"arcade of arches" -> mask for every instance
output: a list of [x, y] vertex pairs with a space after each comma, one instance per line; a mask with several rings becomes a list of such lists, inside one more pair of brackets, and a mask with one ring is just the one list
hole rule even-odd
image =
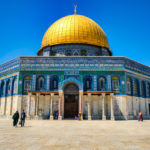
[[[56, 92], [29, 92], [29, 96], [27, 104], [28, 108], [26, 112], [27, 112], [27, 116], [31, 118], [39, 118], [39, 119], [44, 116], [42, 110], [42, 103], [44, 103], [44, 101], [48, 100], [47, 108], [49, 112], [49, 117], [45, 117], [51, 120], [56, 119], [60, 119], [58, 120], [65, 119], [73, 119], [80, 113], [82, 114], [82, 118], [85, 119], [91, 120], [92, 119], [100, 119], [104, 120], [109, 119], [114, 120], [114, 114], [113, 93], [103, 92], [95, 92], [97, 93], [91, 92], [84, 92], [79, 90], [78, 86], [74, 83], [67, 83], [62, 91]], [[35, 113], [32, 113], [34, 107], [29, 105], [33, 105], [34, 103], [35, 107]], [[94, 97], [97, 97], [97, 105], [94, 104], [96, 100], [92, 100], [96, 98]], [[96, 106], [98, 110], [97, 114], [93, 111], [97, 110], [95, 108]], [[58, 116], [57, 118], [54, 114], [55, 114], [59, 115]], [[32, 99], [35, 99], [35, 103], [33, 102], [34, 100]], [[95, 113], [95, 118], [94, 116]]]

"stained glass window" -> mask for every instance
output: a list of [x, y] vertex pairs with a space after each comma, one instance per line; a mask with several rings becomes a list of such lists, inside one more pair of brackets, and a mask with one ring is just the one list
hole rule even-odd
[[52, 89], [58, 89], [58, 77], [57, 76], [53, 76], [52, 79]]
[[138, 84], [136, 79], [134, 82], [134, 94], [136, 94], [137, 96], [138, 92]]
[[112, 89], [115, 91], [119, 91], [120, 89], [120, 78], [118, 76], [114, 76], [113, 78], [112, 76]]
[[17, 94], [17, 79], [15, 77], [13, 84], [13, 94]]
[[127, 93], [130, 94], [131, 94], [131, 78], [128, 77], [127, 80]]
[[99, 89], [101, 90], [105, 90], [105, 78], [104, 77], [100, 77], [99, 80]]

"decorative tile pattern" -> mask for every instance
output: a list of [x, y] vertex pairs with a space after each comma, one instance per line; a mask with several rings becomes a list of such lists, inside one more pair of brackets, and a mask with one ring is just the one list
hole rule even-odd
[[47, 75], [47, 83], [46, 81], [47, 90], [51, 89], [50, 88], [50, 77], [51, 76]]
[[111, 77], [112, 76], [108, 75], [108, 89], [110, 92], [111, 88]]
[[33, 78], [32, 81], [32, 90], [35, 90], [36, 88], [36, 75], [33, 75], [32, 78]]
[[95, 75], [93, 76], [94, 82], [94, 91], [97, 91], [97, 76]]
[[94, 57], [20, 57], [13, 60], [0, 66], [0, 80], [5, 80], [17, 71], [19, 72], [19, 75], [18, 94], [22, 94], [22, 93], [26, 94], [22, 91], [23, 89], [23, 80], [24, 76], [32, 76], [32, 88], [31, 90], [35, 91], [37, 88], [37, 77], [42, 76], [45, 78], [45, 86], [44, 90], [48, 91], [51, 90], [50, 87], [51, 83], [50, 82], [52, 76], [57, 75], [59, 79], [58, 81], [59, 89], [62, 89], [63, 87], [64, 81], [74, 81], [78, 82], [79, 86], [83, 88], [84, 81], [83, 78], [88, 75], [92, 77], [92, 85], [90, 90], [93, 91], [97, 91], [97, 78], [98, 76], [102, 76], [106, 78], [107, 80], [106, 84], [107, 88], [105, 88], [109, 91], [111, 91], [111, 77], [114, 76], [119, 76], [120, 78], [120, 90], [118, 94], [123, 95], [121, 94], [126, 94], [126, 89], [125, 91], [126, 83], [126, 79], [125, 77], [129, 75], [134, 79], [136, 79], [141, 80], [145, 82], [150, 83], [150, 68], [147, 66], [145, 66], [127, 58], [123, 57], [96, 57], [92, 56]]

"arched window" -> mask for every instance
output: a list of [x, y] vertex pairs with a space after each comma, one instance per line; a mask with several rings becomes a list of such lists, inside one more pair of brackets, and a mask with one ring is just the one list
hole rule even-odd
[[84, 90], [88, 90], [91, 89], [92, 79], [90, 76], [86, 76], [84, 82]]
[[99, 90], [105, 90], [105, 78], [104, 77], [100, 77], [99, 80]]
[[146, 96], [145, 92], [146, 94], [145, 82], [143, 80], [141, 83], [141, 92], [142, 96], [146, 97], [144, 96]]
[[31, 77], [30, 76], [26, 76], [24, 79], [24, 90], [27, 90], [25, 91], [31, 90]]
[[138, 95], [138, 81], [136, 79], [134, 82], [134, 94], [137, 95]]
[[75, 51], [74, 56], [78, 56], [80, 55], [76, 52]]
[[87, 51], [83, 49], [80, 51], [80, 56], [87, 56]]
[[56, 56], [57, 52], [55, 50], [51, 50], [51, 56]]
[[13, 94], [17, 94], [17, 79], [15, 77], [13, 84]]
[[127, 80], [127, 93], [130, 94], [131, 94], [131, 78], [128, 77]]
[[38, 88], [39, 90], [44, 89], [44, 78], [42, 77], [41, 76], [38, 80]]
[[53, 89], [58, 89], [58, 77], [57, 76], [53, 76], [51, 82], [52, 80], [52, 89], [55, 90]]
[[71, 56], [72, 54], [71, 50], [68, 49], [66, 52], [66, 56]]
[[4, 82], [2, 80], [1, 87], [0, 95], [3, 96], [5, 92], [4, 93], [5, 89], [4, 86]]
[[148, 83], [147, 86], [147, 96], [150, 97], [150, 83]]
[[117, 76], [113, 76], [112, 79], [112, 87], [113, 91], [120, 91], [120, 78]]
[[11, 94], [11, 90], [10, 79], [7, 83], [7, 93], [6, 91], [7, 95]]

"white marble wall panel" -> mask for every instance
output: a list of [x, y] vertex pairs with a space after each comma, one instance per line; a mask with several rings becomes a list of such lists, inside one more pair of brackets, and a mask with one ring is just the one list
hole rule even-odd
[[133, 97], [132, 96], [128, 96], [127, 99], [128, 103], [127, 101], [128, 114], [129, 115], [133, 115]]
[[84, 96], [83, 97], [83, 115], [84, 113], [87, 118], [88, 114], [88, 96], [86, 95]]
[[91, 113], [92, 111], [92, 116], [99, 115], [98, 113], [99, 111], [99, 97], [94, 95], [91, 96], [92, 99], [91, 104], [92, 110]]
[[32, 95], [31, 97], [30, 108], [30, 115], [31, 119], [33, 119], [35, 114], [35, 103], [36, 95]]
[[23, 109], [26, 113], [27, 111], [28, 107], [27, 109], [28, 105], [28, 99], [29, 97], [25, 95], [23, 96], [22, 105], [22, 111]]
[[59, 96], [55, 95], [54, 97], [53, 104], [53, 112], [56, 111], [58, 111], [59, 101]]
[[17, 96], [13, 96], [12, 111], [12, 115], [13, 114], [17, 111], [15, 110], [18, 110], [17, 106], [18, 108], [18, 96], [16, 95]]
[[45, 97], [44, 105], [44, 109], [43, 114], [44, 116], [48, 116], [50, 112], [50, 97], [51, 96], [47, 95]]
[[6, 106], [6, 115], [10, 115], [11, 107], [11, 96], [7, 96], [9, 97], [6, 97], [7, 101]]
[[5, 100], [5, 97], [1, 97], [1, 101], [0, 114], [3, 115], [4, 113]]

